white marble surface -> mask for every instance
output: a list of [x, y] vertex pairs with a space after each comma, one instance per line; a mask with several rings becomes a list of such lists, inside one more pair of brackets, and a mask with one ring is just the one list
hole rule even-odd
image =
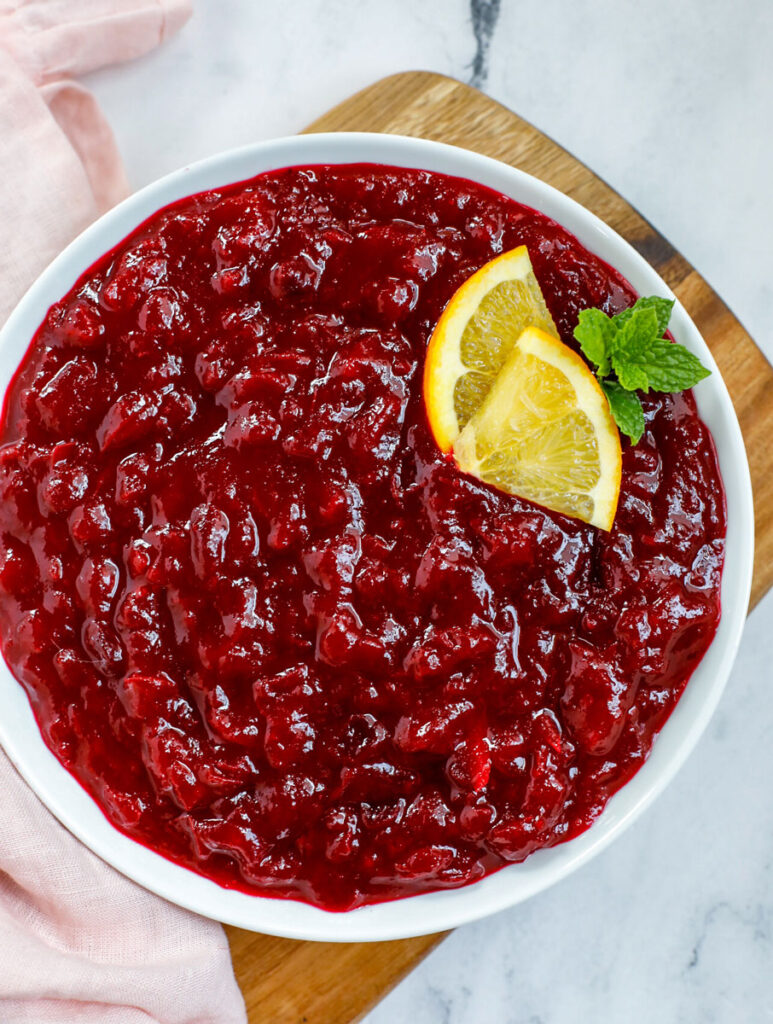
[[[196, 12], [188, 27], [164, 49], [132, 65], [94, 75], [89, 82], [112, 121], [136, 187], [190, 160], [251, 140], [294, 132], [333, 104], [382, 75], [410, 68], [427, 68], [478, 81], [489, 93], [526, 117], [585, 161], [639, 208], [715, 286], [772, 358], [773, 167], [773, 4], [768, 0], [502, 0], [487, 52], [479, 59], [469, 0], [297, 0], [272, 5], [261, 0], [195, 0]], [[668, 792], [620, 841], [573, 877], [519, 908], [455, 932], [367, 1018], [368, 1024], [587, 1024], [704, 1024], [762, 1024], [773, 1021], [773, 634], [773, 594], [753, 613], [726, 696], [705, 737]], [[496, 0], [472, 0], [479, 13], [496, 15]]]

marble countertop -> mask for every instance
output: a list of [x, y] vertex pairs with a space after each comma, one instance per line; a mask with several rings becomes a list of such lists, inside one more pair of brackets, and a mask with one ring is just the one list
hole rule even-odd
[[[215, 151], [267, 137], [293, 133], [351, 93], [384, 75], [416, 67], [443, 72], [476, 84], [551, 135], [620, 191], [702, 272], [773, 359], [773, 190], [770, 186], [773, 161], [773, 4], [768, 0], [596, 0], [592, 3], [569, 0], [394, 0], [379, 4], [350, 0], [301, 0], [277, 5], [245, 0], [194, 0], [195, 17], [169, 45], [138, 62], [89, 77], [88, 82], [112, 122], [134, 187]], [[414, 1024], [651, 1024], [732, 1024], [773, 1022], [773, 722], [770, 693], [773, 678], [773, 593], [752, 614], [724, 700], [700, 744], [667, 792], [619, 841], [572, 877], [520, 907], [455, 932], [367, 1018], [367, 1024], [409, 1020]]]

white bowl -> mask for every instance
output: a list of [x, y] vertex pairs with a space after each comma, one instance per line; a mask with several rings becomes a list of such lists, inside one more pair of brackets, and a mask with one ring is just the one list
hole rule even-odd
[[[58, 819], [95, 853], [130, 878], [171, 901], [206, 916], [256, 931], [299, 939], [354, 941], [395, 939], [448, 929], [509, 907], [552, 885], [598, 853], [635, 820], [674, 776], [704, 730], [720, 698], [739, 645], [750, 593], [754, 528], [750, 477], [740, 429], [727, 391], [708, 348], [682, 306], [677, 302], [670, 322], [674, 337], [697, 353], [713, 374], [696, 388], [697, 408], [714, 436], [727, 498], [727, 546], [722, 588], [722, 617], [716, 636], [655, 744], [650, 757], [633, 779], [611, 799], [603, 813], [588, 831], [564, 844], [532, 855], [525, 863], [509, 866], [467, 887], [431, 893], [336, 914], [296, 901], [254, 896], [224, 888], [150, 851], [114, 829], [92, 798], [45, 747], [24, 690], [0, 662], [0, 741], [24, 778]], [[469, 151], [429, 141], [377, 134], [344, 133], [298, 136], [264, 142], [207, 159], [168, 176], [133, 195], [86, 230], [49, 266], [20, 302], [0, 334], [0, 387], [3, 392], [49, 306], [60, 299], [92, 263], [160, 208], [183, 197], [290, 165], [372, 162], [424, 169], [469, 178], [541, 211], [572, 231], [586, 247], [620, 271], [640, 294], [672, 295], [668, 287], [636, 251], [598, 218], [561, 193], [525, 173]]]

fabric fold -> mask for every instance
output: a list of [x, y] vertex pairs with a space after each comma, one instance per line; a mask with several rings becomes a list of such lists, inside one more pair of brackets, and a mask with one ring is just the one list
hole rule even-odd
[[6, 48], [35, 83], [40, 84], [64, 77], [81, 75], [106, 66], [136, 58], [154, 48], [179, 29], [190, 15], [190, 0], [57, 0], [0, 0], [0, 45]]

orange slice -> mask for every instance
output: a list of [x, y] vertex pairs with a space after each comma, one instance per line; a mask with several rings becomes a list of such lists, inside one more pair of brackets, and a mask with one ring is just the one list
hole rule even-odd
[[434, 330], [427, 351], [424, 376], [424, 395], [430, 427], [441, 450], [449, 451], [460, 432], [481, 404], [525, 327], [535, 326], [558, 338], [558, 333], [546, 305], [532, 267], [526, 246], [521, 246], [497, 257], [472, 275], [453, 295]]
[[521, 333], [478, 408], [470, 416], [453, 445], [453, 455], [462, 470], [500, 489], [606, 530], [611, 530], [617, 506], [621, 479], [621, 441], [606, 398], [594, 374], [580, 356], [546, 331], [530, 326]]

